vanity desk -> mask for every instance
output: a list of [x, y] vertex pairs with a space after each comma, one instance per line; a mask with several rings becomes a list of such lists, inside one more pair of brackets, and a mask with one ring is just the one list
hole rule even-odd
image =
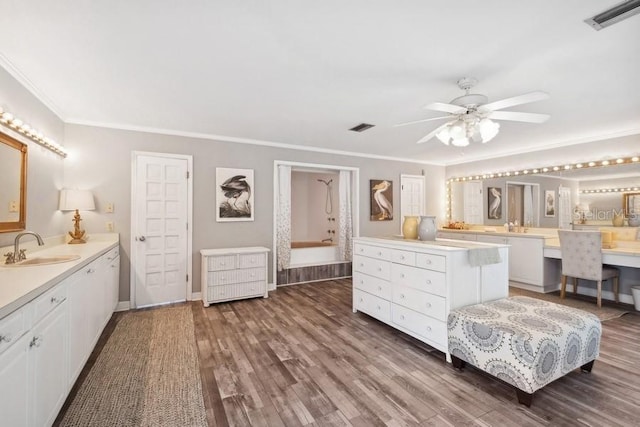
[[72, 260], [57, 263], [33, 265], [0, 265], [0, 410], [3, 426], [46, 426], [52, 424], [87, 360], [118, 302], [119, 286], [119, 240], [117, 234], [93, 235], [86, 244], [74, 245], [63, 244], [63, 239], [48, 239], [44, 249], [36, 248], [27, 250], [27, 259], [65, 257]]
[[[406, 240], [394, 238], [377, 238], [361, 237], [353, 239], [353, 313], [360, 311], [401, 331], [447, 354], [449, 360], [447, 337], [447, 317], [451, 309], [459, 307], [508, 297], [508, 247], [504, 245], [483, 244], [445, 240], [429, 241]], [[476, 258], [475, 254], [488, 255], [488, 259], [482, 256]]]

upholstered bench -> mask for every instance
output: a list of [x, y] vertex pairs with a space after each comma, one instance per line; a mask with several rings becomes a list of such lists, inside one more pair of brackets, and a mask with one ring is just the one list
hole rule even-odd
[[451, 311], [448, 317], [448, 346], [454, 368], [462, 369], [466, 362], [516, 387], [517, 396], [520, 403], [530, 407], [535, 391], [578, 367], [587, 372], [591, 371], [594, 361], [598, 355], [601, 332], [600, 320], [594, 315], [585, 311], [537, 299], [521, 296], [517, 296], [485, 303], [462, 307]]

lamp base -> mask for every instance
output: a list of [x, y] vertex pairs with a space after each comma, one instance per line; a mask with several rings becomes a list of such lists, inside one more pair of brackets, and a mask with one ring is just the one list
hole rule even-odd
[[83, 244], [87, 242], [84, 240], [85, 230], [80, 230], [80, 223], [81, 219], [78, 209], [74, 216], [74, 232], [69, 231], [68, 234], [73, 239], [69, 241], [68, 244]]

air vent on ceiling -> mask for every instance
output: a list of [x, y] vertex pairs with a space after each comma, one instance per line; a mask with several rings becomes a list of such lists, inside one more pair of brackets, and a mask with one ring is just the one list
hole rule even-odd
[[362, 132], [375, 126], [375, 125], [363, 123], [362, 123], [348, 130], [358, 132]]
[[612, 7], [584, 21], [585, 22], [596, 30], [599, 30], [605, 28], [632, 16], [640, 13], [640, 0], [627, 0]]

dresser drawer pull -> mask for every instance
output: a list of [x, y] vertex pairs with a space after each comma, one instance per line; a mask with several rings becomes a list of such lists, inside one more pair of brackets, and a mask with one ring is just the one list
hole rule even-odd
[[426, 282], [426, 284], [431, 284], [432, 283], [430, 279], [427, 279]]
[[380, 271], [381, 273], [382, 269], [381, 267], [380, 267], [378, 267], [378, 271]]
[[13, 338], [12, 338], [11, 334], [7, 334], [9, 335], [0, 335], [0, 343], [3, 342], [7, 342], [7, 343], [11, 342]]
[[432, 307], [431, 303], [427, 302], [426, 305], [427, 308], [431, 308]]
[[251, 273], [250, 276], [251, 278], [252, 276], [252, 278], [256, 276], [255, 273]]
[[427, 326], [426, 330], [429, 332], [433, 331], [431, 330], [433, 329], [429, 326]]
[[364, 263], [361, 262], [360, 265], [360, 267], [364, 267]]
[[364, 248], [360, 248], [360, 252], [364, 252]]
[[360, 284], [364, 284], [364, 280], [362, 279], [360, 279]]
[[432, 263], [430, 259], [427, 259], [426, 262], [426, 264], [431, 264]]
[[405, 297], [404, 293], [403, 295], [402, 293], [400, 296], [401, 299], [404, 299]]
[[363, 298], [360, 298], [360, 302], [363, 302]]
[[400, 258], [402, 260], [406, 259], [405, 258], [404, 255], [401, 255]]
[[382, 256], [382, 252], [379, 251], [378, 254], [378, 256]]
[[381, 308], [378, 304], [377, 309], [377, 310], [381, 310]]
[[378, 291], [382, 291], [382, 287], [380, 286], [378, 286]]
[[403, 273], [402, 272], [400, 276], [402, 277], [400, 278], [405, 278], [405, 274]]
[[405, 316], [404, 315], [400, 315], [400, 319], [403, 320], [405, 320]]

